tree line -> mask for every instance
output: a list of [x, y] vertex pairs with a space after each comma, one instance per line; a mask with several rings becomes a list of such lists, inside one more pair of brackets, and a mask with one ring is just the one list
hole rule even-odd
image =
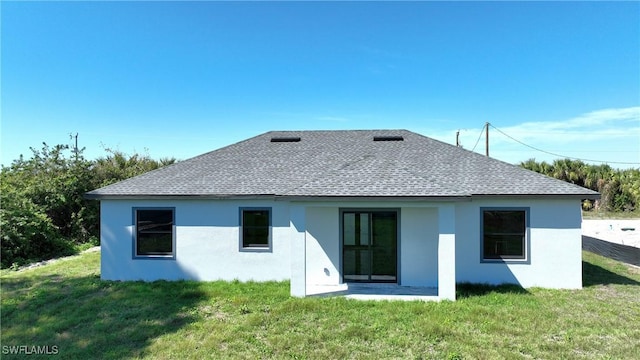
[[593, 202], [585, 199], [582, 204], [584, 211], [604, 211], [629, 212], [637, 210], [640, 203], [640, 168], [622, 169], [614, 169], [607, 164], [597, 165], [587, 164], [581, 161], [567, 159], [555, 160], [551, 163], [543, 162], [536, 162], [534, 158], [520, 163], [521, 167], [561, 180], [572, 183], [601, 193], [601, 198]]
[[117, 150], [105, 149], [106, 154], [96, 160], [87, 160], [83, 155], [83, 149], [75, 149], [65, 145], [50, 146], [43, 142], [43, 147], [39, 149], [31, 148], [32, 155], [28, 159], [21, 156], [9, 166], [3, 166], [0, 173], [0, 194], [1, 268], [16, 267], [26, 263], [76, 253], [79, 249], [99, 244], [99, 202], [85, 199], [84, 194], [89, 191], [104, 186], [174, 163], [176, 159], [170, 158], [155, 160], [146, 155], [135, 154], [129, 155]]

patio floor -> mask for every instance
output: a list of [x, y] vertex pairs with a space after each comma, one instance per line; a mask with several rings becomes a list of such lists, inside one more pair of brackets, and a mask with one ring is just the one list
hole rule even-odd
[[325, 297], [340, 296], [351, 299], [362, 300], [380, 300], [403, 301], [439, 301], [438, 292], [438, 288], [426, 287], [402, 286], [394, 284], [356, 283], [346, 283], [337, 285], [311, 285], [307, 287], [307, 296]]

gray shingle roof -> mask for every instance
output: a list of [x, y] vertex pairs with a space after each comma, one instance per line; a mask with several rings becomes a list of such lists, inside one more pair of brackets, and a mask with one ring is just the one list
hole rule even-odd
[[[362, 130], [358, 131], [274, 131], [129, 179], [87, 193], [88, 198], [179, 196], [203, 196], [222, 197], [267, 195], [301, 197], [466, 197], [476, 195], [564, 195], [592, 198], [599, 196], [596, 192], [548, 177], [405, 130]], [[373, 141], [378, 136], [400, 136], [404, 141]], [[299, 137], [301, 141], [283, 142], [271, 142], [274, 137]]]

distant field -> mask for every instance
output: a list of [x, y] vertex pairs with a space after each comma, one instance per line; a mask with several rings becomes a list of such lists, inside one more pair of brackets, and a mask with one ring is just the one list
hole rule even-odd
[[29, 270], [0, 272], [2, 296], [2, 359], [18, 358], [7, 353], [25, 345], [27, 350], [56, 350], [60, 359], [112, 358], [203, 358], [384, 359], [388, 358], [483, 359], [516, 358], [637, 359], [640, 342], [640, 270], [587, 252], [583, 252], [584, 290], [567, 290], [523, 289], [513, 286], [494, 287], [477, 285], [459, 285], [458, 301], [438, 303], [406, 302], [364, 302], [339, 298], [290, 298], [288, 283], [190, 282], [112, 282], [99, 280], [99, 252], [84, 254]]

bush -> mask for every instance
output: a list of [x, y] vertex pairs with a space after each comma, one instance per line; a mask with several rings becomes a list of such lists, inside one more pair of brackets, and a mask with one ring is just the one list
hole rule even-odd
[[2, 257], [1, 264], [3, 268], [22, 263], [67, 255], [74, 253], [75, 244], [85, 243], [98, 234], [98, 205], [83, 198], [84, 193], [94, 188], [90, 169], [91, 163], [83, 158], [81, 152], [71, 150], [68, 146], [60, 145], [53, 147], [43, 144], [43, 148], [39, 150], [31, 149], [33, 154], [31, 158], [25, 160], [22, 156], [8, 167], [3, 167], [1, 172], [2, 190]]
[[106, 150], [111, 154], [95, 161], [89, 161], [84, 158], [81, 150], [62, 145], [51, 147], [44, 143], [40, 150], [31, 148], [32, 154], [31, 158], [25, 160], [22, 156], [7, 167], [2, 167], [0, 174], [1, 195], [0, 226], [2, 232], [1, 263], [1, 268], [12, 267], [33, 261], [73, 254], [77, 249], [99, 244], [99, 202], [84, 199], [84, 194], [93, 189], [173, 163], [175, 159], [166, 159], [155, 161], [146, 156], [134, 155], [128, 156], [118, 151]]
[[0, 249], [1, 255], [1, 267], [5, 268], [30, 262], [73, 253], [73, 247], [59, 236], [56, 228], [48, 217], [32, 202], [27, 198], [19, 197], [14, 193], [8, 192], [3, 188], [2, 207], [0, 211], [0, 227], [2, 231], [1, 239], [2, 245]]

